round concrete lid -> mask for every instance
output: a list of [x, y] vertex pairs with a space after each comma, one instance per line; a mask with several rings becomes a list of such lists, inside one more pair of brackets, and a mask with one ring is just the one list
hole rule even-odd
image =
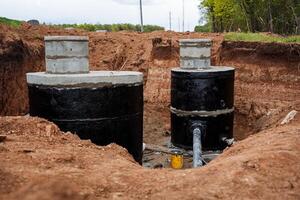
[[208, 68], [186, 69], [182, 68], [175, 68], [170, 71], [179, 72], [195, 72], [199, 73], [203, 72], [204, 73], [223, 72], [235, 70], [236, 69], [232, 67], [222, 66], [212, 66]]
[[42, 85], [53, 86], [71, 86], [91, 84], [92, 85], [96, 84], [97, 85], [112, 85], [135, 84], [143, 84], [143, 74], [139, 72], [123, 71], [91, 71], [90, 73], [82, 74], [50, 74], [43, 72], [31, 73], [27, 73], [27, 83], [30, 84]]
[[45, 36], [44, 39], [46, 41], [88, 41], [89, 39], [89, 37], [87, 36]]

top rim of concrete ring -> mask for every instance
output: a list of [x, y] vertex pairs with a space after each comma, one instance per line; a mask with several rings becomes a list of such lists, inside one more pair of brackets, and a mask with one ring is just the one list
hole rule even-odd
[[87, 36], [45, 36], [44, 39], [44, 41], [89, 41], [89, 37]]
[[208, 42], [212, 42], [212, 40], [210, 39], [205, 39], [201, 38], [203, 39], [199, 38], [201, 39], [180, 39], [179, 42], [185, 43], [186, 42], [199, 43]]
[[211, 46], [212, 44], [212, 40], [210, 39], [180, 39], [179, 42], [180, 46], [190, 45], [201, 46], [199, 47], [204, 46]]

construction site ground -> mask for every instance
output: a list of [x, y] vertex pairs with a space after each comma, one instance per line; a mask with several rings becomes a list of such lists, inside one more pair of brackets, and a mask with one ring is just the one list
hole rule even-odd
[[[31, 26], [24, 23], [19, 29], [0, 25], [0, 116], [0, 180], [0, 199], [300, 199], [300, 44], [241, 42], [225, 42], [222, 34], [160, 32], [144, 33], [127, 32], [109, 33], [96, 33], [73, 30], [56, 29], [45, 26]], [[125, 149], [115, 144], [104, 146], [97, 146], [88, 141], [82, 141], [74, 134], [61, 132], [56, 125], [43, 119], [28, 116], [29, 111], [26, 78], [25, 73], [45, 70], [43, 37], [46, 35], [88, 35], [90, 40], [90, 69], [95, 70], [127, 70], [144, 72], [144, 144], [151, 146], [165, 146], [170, 140], [170, 69], [179, 66], [179, 47], [178, 40], [182, 38], [209, 38], [213, 39], [212, 64], [220, 66], [232, 66], [236, 68], [235, 91], [235, 109], [234, 136], [237, 142], [203, 168], [175, 170], [168, 167], [169, 154], [145, 151], [144, 167], [137, 164]], [[283, 120], [289, 115], [290, 120]], [[158, 165], [159, 169], [152, 169]]]

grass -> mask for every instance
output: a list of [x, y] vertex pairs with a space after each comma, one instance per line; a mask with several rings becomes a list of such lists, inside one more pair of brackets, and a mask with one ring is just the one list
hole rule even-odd
[[300, 43], [300, 35], [288, 36], [287, 37], [283, 36], [269, 35], [265, 33], [236, 33], [233, 32], [225, 34], [225, 40], [228, 41], [240, 41], [259, 42], [270, 42], [289, 43]]
[[20, 26], [22, 22], [18, 20], [9, 19], [4, 17], [0, 17], [0, 24], [3, 24], [8, 25], [14, 27], [18, 27]]

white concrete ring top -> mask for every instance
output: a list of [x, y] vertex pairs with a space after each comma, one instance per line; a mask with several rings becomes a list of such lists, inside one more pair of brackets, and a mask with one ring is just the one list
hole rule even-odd
[[180, 48], [184, 47], [186, 48], [197, 47], [195, 48], [211, 47], [212, 45], [212, 40], [210, 39], [181, 39], [180, 38], [179, 43]]
[[27, 73], [27, 83], [30, 84], [42, 85], [51, 86], [74, 86], [82, 84], [109, 84], [113, 85], [134, 84], [143, 84], [143, 73], [138, 72], [124, 71], [90, 71], [92, 72], [81, 74], [51, 74], [43, 72]]
[[179, 42], [182, 43], [208, 43], [213, 41], [210, 39], [180, 39]]
[[89, 37], [87, 36], [45, 36], [44, 39], [44, 41], [89, 41]]
[[199, 68], [195, 69], [195, 68], [190, 69], [180, 68], [176, 68], [172, 69], [172, 71], [177, 72], [222, 72], [235, 70], [236, 69], [232, 67], [222, 66], [209, 66], [211, 67], [203, 68]]

